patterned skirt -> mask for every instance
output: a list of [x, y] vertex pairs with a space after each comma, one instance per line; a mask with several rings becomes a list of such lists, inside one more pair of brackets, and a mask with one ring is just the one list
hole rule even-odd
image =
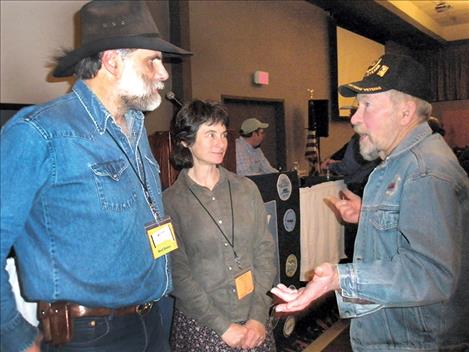
[[239, 352], [243, 351], [256, 352], [276, 352], [275, 342], [273, 336], [272, 330], [270, 325], [266, 327], [267, 332], [265, 340], [263, 344], [253, 349], [245, 350], [238, 348], [232, 348], [228, 346], [216, 332], [209, 328], [201, 325], [195, 320], [188, 317], [175, 308], [174, 314], [171, 338], [171, 350], [174, 352], [200, 352], [204, 351], [215, 352]]

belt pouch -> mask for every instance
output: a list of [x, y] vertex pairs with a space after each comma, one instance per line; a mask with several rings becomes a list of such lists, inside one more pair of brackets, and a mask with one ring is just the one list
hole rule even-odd
[[51, 344], [56, 345], [62, 345], [67, 343], [71, 341], [72, 337], [72, 322], [69, 309], [68, 304], [64, 302], [55, 302], [50, 304], [49, 312], [48, 317], [49, 328], [50, 330]]

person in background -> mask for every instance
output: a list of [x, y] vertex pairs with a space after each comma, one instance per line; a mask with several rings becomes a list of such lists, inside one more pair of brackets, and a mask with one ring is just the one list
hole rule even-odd
[[434, 133], [438, 133], [443, 136], [445, 135], [445, 131], [442, 124], [439, 119], [433, 116], [431, 116], [428, 121], [428, 123], [433, 132]]
[[279, 171], [271, 166], [260, 147], [265, 137], [265, 129], [270, 125], [262, 122], [255, 118], [250, 118], [243, 121], [240, 130], [240, 136], [236, 140], [236, 166], [238, 175], [248, 176], [275, 173]]
[[165, 227], [158, 165], [150, 150], [142, 111], [155, 110], [161, 103], [160, 92], [169, 76], [162, 63], [164, 54], [185, 55], [191, 54], [162, 39], [150, 13], [143, 1], [91, 1], [80, 9], [81, 46], [59, 57], [53, 73], [55, 77], [75, 76], [76, 80], [71, 92], [50, 102], [23, 109], [1, 129], [1, 257], [3, 269], [10, 248], [15, 250], [22, 293], [29, 302], [38, 302], [39, 330], [30, 324], [18, 313], [7, 273], [1, 272], [1, 348], [2, 352], [19, 351], [169, 351], [158, 301], [172, 290], [170, 264], [162, 244], [154, 235]]
[[172, 160], [177, 169], [182, 169], [175, 183], [164, 192], [163, 197], [166, 211], [171, 216], [177, 236], [179, 249], [171, 253], [173, 267], [174, 295], [176, 299], [171, 345], [174, 352], [201, 351], [276, 351], [271, 328], [267, 321], [271, 300], [267, 293], [271, 289], [276, 274], [274, 240], [267, 227], [267, 217], [264, 204], [256, 185], [249, 179], [229, 172], [221, 166], [227, 147], [227, 135], [228, 115], [225, 109], [218, 103], [196, 100], [183, 106], [176, 116], [171, 132], [175, 145], [172, 156]]
[[[331, 165], [339, 162], [343, 159], [348, 146], [350, 139], [348, 142], [344, 144], [341, 148], [336, 151], [328, 158], [321, 162], [320, 166], [320, 170], [323, 172], [328, 170], [329, 168], [330, 170]], [[351, 118], [356, 111], [357, 110], [356, 106], [349, 106], [349, 118]]]
[[[338, 157], [340, 150], [322, 164], [320, 168], [326, 168], [334, 175], [342, 176], [345, 184], [348, 190], [361, 197], [365, 186], [367, 182], [369, 175], [373, 170], [381, 161], [379, 157], [373, 160], [367, 160], [362, 157], [360, 153], [359, 142], [360, 135], [355, 132], [349, 141], [342, 149], [344, 149], [342, 156]], [[346, 261], [350, 261], [353, 257], [354, 245], [358, 226], [356, 224], [344, 222], [344, 250], [347, 257]], [[357, 110], [355, 107], [350, 110], [350, 119], [354, 115]]]
[[453, 153], [440, 134], [432, 132], [427, 122], [431, 114], [429, 83], [425, 69], [410, 57], [386, 54], [370, 67], [361, 81], [351, 83], [338, 87], [343, 96], [357, 96], [359, 107], [351, 119], [355, 130], [360, 136], [360, 152], [365, 159], [372, 160], [378, 156], [383, 160], [370, 175], [362, 199], [348, 190], [342, 199], [331, 199], [346, 222], [359, 223], [353, 263], [333, 265], [325, 262], [314, 269], [314, 278], [301, 290], [291, 290], [282, 285], [273, 289], [273, 293], [287, 302], [276, 307], [280, 311], [294, 311], [304, 309], [311, 302], [326, 292], [335, 291], [341, 318], [353, 318], [349, 329], [353, 351], [467, 351], [469, 347], [467, 320], [469, 313], [469, 256], [469, 181]]
[[[339, 175], [344, 177], [344, 182], [349, 190], [358, 195], [361, 196], [369, 175], [380, 161], [379, 157], [373, 160], [365, 160], [360, 153], [359, 142], [360, 135], [358, 133], [354, 133], [350, 140], [339, 150], [328, 159], [321, 164], [321, 169], [327, 169], [335, 175]], [[350, 109], [350, 119], [356, 113], [357, 109], [355, 107]]]

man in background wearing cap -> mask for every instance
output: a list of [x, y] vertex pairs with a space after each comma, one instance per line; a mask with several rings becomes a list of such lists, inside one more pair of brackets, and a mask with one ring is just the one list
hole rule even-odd
[[292, 311], [304, 309], [311, 302], [326, 292], [335, 291], [341, 316], [353, 318], [350, 328], [351, 343], [354, 351], [467, 351], [469, 347], [469, 331], [466, 323], [469, 312], [469, 281], [466, 276], [469, 271], [469, 181], [454, 155], [439, 133], [433, 133], [427, 122], [431, 114], [429, 86], [423, 66], [406, 56], [385, 55], [369, 68], [363, 80], [338, 87], [343, 96], [357, 96], [359, 106], [351, 121], [360, 136], [360, 150], [363, 157], [369, 161], [378, 156], [383, 160], [370, 175], [362, 199], [347, 190], [342, 200], [331, 199], [346, 222], [359, 222], [353, 263], [334, 265], [326, 262], [315, 268], [315, 275], [306, 287], [297, 291], [280, 286], [271, 291], [288, 302], [276, 308], [280, 311]]
[[150, 13], [143, 1], [91, 1], [80, 10], [81, 46], [59, 58], [53, 75], [57, 77], [75, 76], [77, 80], [69, 94], [44, 104], [23, 109], [3, 127], [1, 137], [1, 249], [2, 267], [11, 248], [15, 250], [23, 296], [29, 301], [39, 303], [40, 332], [18, 314], [6, 271], [1, 275], [1, 348], [2, 352], [39, 350], [56, 351], [170, 351], [164, 332], [158, 301], [172, 289], [171, 276], [166, 247], [174, 248], [174, 241], [161, 242], [170, 229], [164, 218], [158, 165], [150, 150], [142, 112], [156, 109], [161, 103], [160, 92], [169, 76], [162, 63], [163, 55], [185, 55], [190, 53], [162, 40]]
[[278, 172], [278, 170], [272, 167], [262, 151], [260, 147], [265, 137], [265, 129], [270, 125], [262, 122], [255, 118], [248, 118], [242, 124], [240, 130], [240, 136], [236, 140], [236, 158], [237, 174], [245, 176], [254, 175], [266, 174]]

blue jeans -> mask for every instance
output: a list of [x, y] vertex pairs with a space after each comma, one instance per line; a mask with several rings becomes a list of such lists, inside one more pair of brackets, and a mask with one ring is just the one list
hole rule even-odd
[[50, 352], [109, 352], [113, 351], [126, 352], [170, 352], [168, 337], [162, 325], [162, 318], [158, 303], [154, 303], [152, 310], [143, 315], [135, 314], [117, 317], [115, 316], [78, 318], [73, 320], [73, 337], [71, 342], [65, 345], [56, 347], [43, 342], [41, 346], [41, 351]]

